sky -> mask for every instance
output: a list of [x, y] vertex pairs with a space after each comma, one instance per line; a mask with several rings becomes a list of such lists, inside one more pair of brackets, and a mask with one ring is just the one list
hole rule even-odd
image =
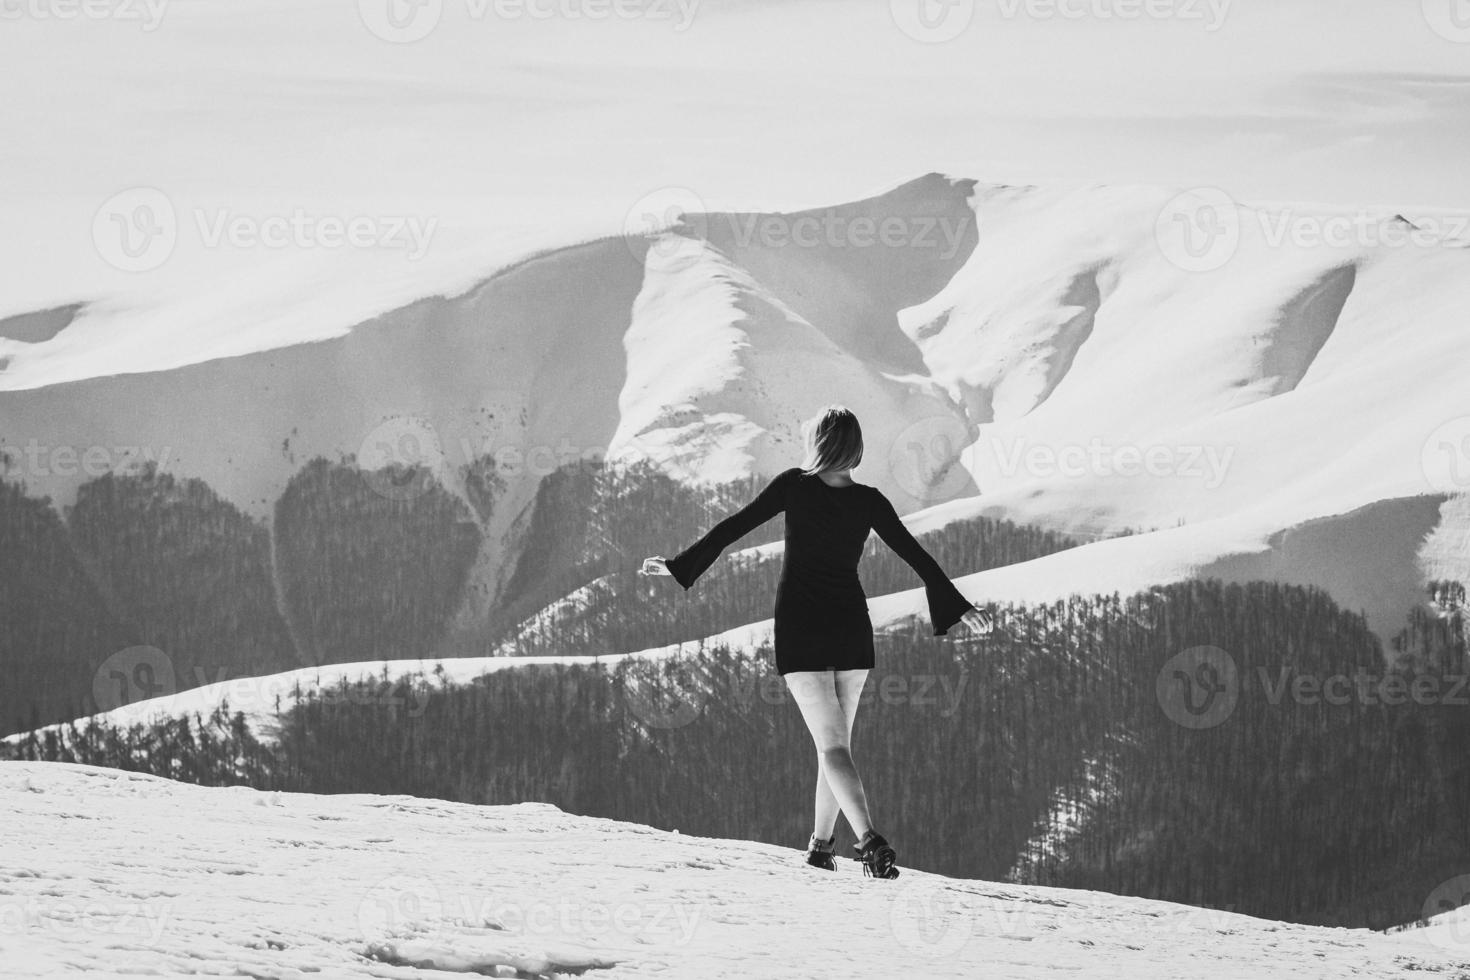
[[[0, 210], [9, 233], [0, 244], [0, 317], [71, 302], [92, 303], [92, 315], [171, 309], [186, 317], [350, 319], [471, 280], [530, 250], [620, 230], [669, 195], [691, 207], [764, 209], [813, 206], [864, 197], [932, 170], [999, 183], [1143, 183], [1219, 187], [1243, 202], [1295, 201], [1383, 207], [1470, 207], [1470, 3], [1465, 0], [615, 0], [91, 0], [3, 0], [0, 4]], [[139, 269], [98, 242], [113, 221], [137, 219], [139, 189], [162, 193], [177, 225], [165, 260]], [[368, 220], [365, 237], [347, 246], [300, 234], [272, 243], [261, 228], [297, 214]]]

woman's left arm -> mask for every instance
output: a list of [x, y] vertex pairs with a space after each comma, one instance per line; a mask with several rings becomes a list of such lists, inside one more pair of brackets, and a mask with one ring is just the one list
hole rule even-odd
[[949, 629], [972, 611], [979, 610], [957, 590], [934, 558], [918, 542], [904, 524], [891, 503], [881, 492], [875, 490], [872, 494], [872, 527], [887, 545], [918, 573], [924, 583], [934, 635], [946, 635]]

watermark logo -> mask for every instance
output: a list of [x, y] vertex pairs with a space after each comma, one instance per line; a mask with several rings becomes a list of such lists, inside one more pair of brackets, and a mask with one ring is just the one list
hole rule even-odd
[[906, 951], [924, 959], [938, 959], [951, 957], [959, 953], [971, 938], [974, 928], [972, 914], [964, 908], [949, 888], [924, 881], [895, 893], [889, 908], [889, 923], [893, 936]]
[[378, 881], [359, 902], [357, 918], [362, 935], [376, 938], [402, 935], [431, 926], [443, 919], [444, 909], [443, 897], [434, 882], [422, 876], [396, 874]]
[[1312, 212], [1286, 207], [1267, 210], [1243, 208], [1219, 188], [1199, 188], [1183, 192], [1170, 200], [1158, 214], [1155, 231], [1159, 249], [1170, 262], [1187, 272], [1212, 272], [1228, 264], [1238, 253], [1250, 215], [1259, 227], [1261, 244], [1270, 249], [1338, 249], [1354, 253], [1380, 249], [1463, 249], [1470, 243], [1470, 214], [1451, 213], [1418, 215], [1413, 222], [1400, 215], [1389, 216], [1365, 208], [1346, 212]]
[[357, 464], [370, 488], [385, 499], [400, 501], [411, 500], [425, 494], [436, 481], [442, 486], [448, 483], [448, 464], [437, 430], [428, 420], [415, 416], [397, 416], [380, 423], [364, 438], [357, 455]]
[[970, 441], [970, 431], [963, 421], [952, 415], [933, 415], [918, 420], [903, 428], [891, 442], [887, 456], [888, 470], [894, 482], [913, 498], [927, 504], [953, 499], [962, 494], [971, 481], [970, 473], [959, 463], [961, 454]]
[[402, 250], [409, 261], [418, 261], [427, 253], [438, 226], [438, 218], [403, 214], [354, 214], [312, 213], [300, 207], [277, 213], [253, 214], [226, 208], [191, 208], [192, 225], [185, 223], [170, 196], [155, 187], [136, 187], [115, 194], [93, 215], [92, 234], [95, 248], [103, 261], [124, 272], [147, 272], [161, 267], [173, 254], [185, 230], [191, 228], [202, 248], [333, 250], [347, 249]]
[[94, 215], [92, 233], [94, 245], [98, 253], [107, 263], [124, 272], [145, 272], [161, 267], [172, 254], [177, 244], [179, 230], [177, 216], [171, 199], [159, 189], [148, 187], [139, 187], [123, 191], [108, 199]]
[[628, 210], [623, 222], [623, 237], [636, 258], [643, 259], [646, 252], [648, 259], [674, 263], [694, 259], [704, 252], [709, 220], [704, 203], [697, 193], [686, 187], [665, 187], [643, 196]]
[[1470, 44], [1470, 0], [1422, 0], [1422, 7], [1424, 18], [1434, 32], [1449, 41], [1462, 44]]
[[1234, 711], [1240, 697], [1240, 682], [1237, 664], [1231, 655], [1218, 647], [1200, 646], [1185, 650], [1169, 659], [1157, 675], [1156, 693], [1161, 709], [1170, 720], [1184, 728], [1196, 730], [1213, 728], [1225, 722]]
[[1352, 705], [1373, 706], [1470, 707], [1470, 675], [1393, 671], [1375, 672], [1360, 664], [1350, 672], [1325, 673], [1299, 670], [1294, 664], [1259, 665], [1248, 671], [1240, 670], [1233, 656], [1216, 647], [1203, 646], [1189, 649], [1168, 660], [1157, 676], [1156, 691], [1161, 708], [1170, 719], [1185, 728], [1198, 729], [1216, 727], [1232, 716], [1243, 693], [1259, 689], [1260, 700], [1253, 704], [1344, 707]]
[[709, 694], [696, 683], [691, 665], [678, 664], [669, 669], [662, 662], [628, 658], [618, 674], [617, 684], [624, 703], [630, 712], [645, 725], [652, 729], [669, 730], [685, 727], [701, 716]]
[[358, 0], [359, 17], [366, 28], [375, 36], [390, 43], [399, 44], [413, 43], [426, 38], [438, 25], [443, 15], [443, 0]]
[[1435, 430], [1425, 442], [1422, 449], [1421, 462], [1424, 474], [1430, 486], [1439, 491], [1450, 493], [1459, 493], [1470, 491], [1470, 416], [1464, 416], [1445, 423]]
[[1177, 195], [1168, 202], [1158, 216], [1155, 227], [1155, 237], [1161, 253], [1174, 265], [1188, 272], [1209, 272], [1222, 268], [1234, 257], [1241, 243], [1242, 225], [1238, 204], [1225, 192], [1217, 188], [1196, 188]]
[[1462, 952], [1470, 947], [1470, 912], [1461, 912], [1470, 902], [1470, 875], [1460, 875], [1443, 882], [1433, 890], [1425, 902], [1422, 911], [1422, 917], [1426, 920], [1439, 916], [1445, 916], [1440, 922], [1430, 922], [1425, 934], [1431, 942], [1443, 949]]
[[618, 454], [620, 459], [638, 459], [651, 463], [661, 472], [682, 483], [693, 483], [697, 481], [711, 457], [719, 451], [719, 441], [712, 426], [701, 419], [682, 428], [668, 427], [648, 430], [633, 437]]
[[896, 26], [909, 37], [922, 43], [937, 44], [953, 40], [965, 32], [973, 22], [976, 10], [976, 0], [890, 0], [891, 15]]
[[141, 645], [120, 650], [105, 659], [93, 676], [93, 698], [99, 712], [106, 712], [137, 702], [175, 694], [178, 688], [175, 670], [171, 658], [161, 650], [153, 646]]
[[[503, 418], [506, 412], [524, 415], [524, 398], [518, 396], [494, 406], [501, 412], [481, 435], [460, 437], [453, 445], [444, 440], [434, 423], [421, 415], [405, 414], [386, 418], [364, 437], [356, 456], [356, 463], [373, 491], [390, 500], [412, 500], [426, 493], [435, 483], [457, 494], [485, 494], [493, 483], [525, 477], [541, 478], [580, 461], [600, 462], [607, 452], [602, 445], [582, 446], [563, 436], [555, 443], [531, 444], [522, 439], [523, 425], [519, 420]], [[489, 404], [484, 410], [493, 416]]]

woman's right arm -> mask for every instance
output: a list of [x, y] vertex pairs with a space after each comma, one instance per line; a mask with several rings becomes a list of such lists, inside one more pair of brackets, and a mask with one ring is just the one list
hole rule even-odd
[[645, 567], [652, 561], [661, 560], [668, 572], [687, 591], [729, 545], [783, 511], [786, 506], [787, 492], [793, 478], [801, 470], [793, 467], [777, 475], [750, 504], [720, 522], [696, 542], [672, 558], [646, 560]]

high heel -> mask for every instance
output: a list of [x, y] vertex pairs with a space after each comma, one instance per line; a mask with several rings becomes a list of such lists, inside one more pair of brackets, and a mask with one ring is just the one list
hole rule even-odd
[[899, 877], [899, 871], [896, 865], [896, 853], [894, 849], [883, 836], [870, 829], [853, 848], [858, 851], [859, 859], [863, 865], [865, 876], [887, 879], [893, 879]]
[[834, 854], [835, 850], [835, 835], [825, 840], [818, 838], [814, 833], [810, 839], [806, 857], [806, 864], [829, 870], [835, 870]]

